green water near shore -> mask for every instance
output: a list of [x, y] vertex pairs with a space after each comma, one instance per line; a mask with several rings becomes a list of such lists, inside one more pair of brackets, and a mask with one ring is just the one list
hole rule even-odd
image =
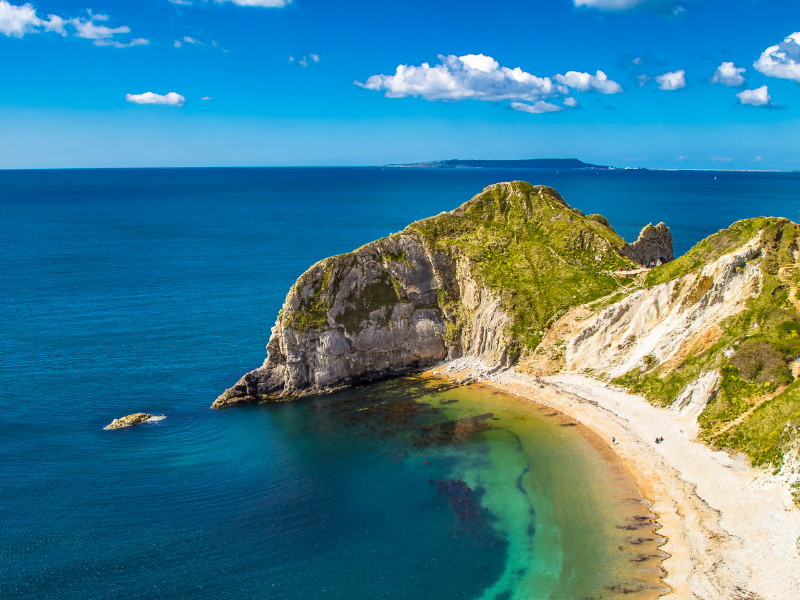
[[654, 598], [666, 590], [660, 579], [662, 554], [649, 506], [612, 452], [586, 428], [549, 409], [527, 403], [482, 386], [453, 387], [436, 380], [407, 378], [333, 394], [313, 404], [322, 419], [345, 422], [351, 436], [378, 435], [384, 444], [398, 444], [391, 454], [424, 477], [428, 469], [442, 480], [429, 479], [451, 502], [458, 519], [453, 526], [453, 534], [498, 539], [496, 552], [505, 552], [505, 559], [493, 583], [475, 597], [484, 600], [562, 600], [614, 598]]
[[558, 413], [528, 404], [481, 386], [470, 386], [418, 399], [444, 409], [452, 418], [491, 413], [491, 429], [480, 433], [480, 441], [465, 442], [487, 450], [483, 453], [477, 452], [474, 462], [464, 461], [459, 476], [471, 486], [479, 486], [487, 490], [482, 501], [498, 519], [493, 526], [508, 544], [508, 557], [502, 576], [484, 595], [484, 599], [499, 598], [518, 599], [543, 598], [558, 599], [624, 597], [656, 597], [664, 587], [660, 582], [662, 553], [658, 550], [659, 536], [655, 535], [648, 503], [642, 499], [626, 472], [610, 452], [602, 452], [602, 444], [591, 432]]

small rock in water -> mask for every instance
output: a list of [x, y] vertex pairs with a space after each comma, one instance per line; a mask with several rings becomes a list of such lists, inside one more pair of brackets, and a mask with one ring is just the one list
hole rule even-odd
[[143, 423], [153, 418], [153, 415], [145, 413], [136, 413], [134, 414], [128, 415], [118, 419], [114, 419], [105, 429], [115, 429], [133, 426]]

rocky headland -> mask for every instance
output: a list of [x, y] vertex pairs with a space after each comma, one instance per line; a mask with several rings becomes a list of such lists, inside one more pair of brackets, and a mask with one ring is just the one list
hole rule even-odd
[[[601, 215], [587, 215], [570, 207], [554, 189], [516, 181], [491, 186], [455, 210], [413, 223], [401, 232], [315, 264], [292, 285], [270, 335], [265, 362], [221, 395], [211, 406], [218, 408], [245, 401], [279, 401], [436, 367], [437, 372], [463, 383], [479, 381], [563, 411], [618, 442], [610, 447], [624, 459], [654, 505], [671, 557], [665, 564], [674, 596], [690, 598], [791, 598], [800, 585], [800, 516], [792, 501], [800, 503], [800, 339], [800, 226], [786, 219], [762, 217], [739, 221], [698, 243], [684, 256], [674, 258], [671, 233], [664, 223], [646, 226], [636, 241], [628, 245]], [[653, 439], [667, 432], [670, 441], [655, 446]]]
[[321, 260], [302, 275], [289, 291], [267, 346], [268, 356], [263, 366], [249, 373], [214, 402], [214, 408], [248, 400], [279, 400], [416, 371], [445, 360], [470, 355], [498, 368], [511, 366], [522, 355], [537, 347], [548, 327], [565, 307], [590, 301], [619, 289], [614, 270], [639, 266], [652, 259], [669, 260], [673, 255], [671, 234], [665, 225], [645, 227], [639, 240], [630, 245], [617, 235], [604, 217], [573, 210], [554, 189], [520, 182], [495, 184], [455, 210], [411, 224], [401, 232], [365, 245], [353, 252]]

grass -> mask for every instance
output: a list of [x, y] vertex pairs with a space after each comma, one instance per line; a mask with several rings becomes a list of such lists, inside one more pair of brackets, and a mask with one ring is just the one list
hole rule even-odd
[[420, 233], [432, 248], [468, 257], [472, 268], [472, 276], [499, 295], [504, 310], [513, 318], [510, 330], [513, 345], [522, 353], [532, 351], [540, 343], [547, 325], [556, 314], [576, 305], [597, 299], [619, 289], [619, 285], [608, 272], [633, 263], [617, 253], [626, 243], [610, 227], [596, 217], [590, 218], [571, 210], [554, 189], [520, 182], [514, 182], [489, 188], [462, 207], [457, 214], [445, 214], [415, 223], [408, 229]]
[[770, 466], [778, 471], [783, 463], [783, 457], [794, 439], [800, 434], [800, 382], [794, 382], [779, 395], [756, 409], [752, 415], [742, 423], [716, 438], [715, 444], [744, 452], [748, 455], [754, 465]]

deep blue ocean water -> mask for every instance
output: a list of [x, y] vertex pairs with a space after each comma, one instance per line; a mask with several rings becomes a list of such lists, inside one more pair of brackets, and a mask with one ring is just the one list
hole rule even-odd
[[[604, 214], [620, 234], [631, 242], [646, 223], [664, 221], [672, 228], [677, 253], [737, 219], [762, 215], [800, 218], [800, 173], [456, 170], [303, 168], [299, 169], [235, 169], [0, 171], [0, 598], [478, 598], [506, 576], [511, 542], [490, 518], [466, 536], [435, 482], [476, 470], [465, 463], [486, 450], [476, 442], [464, 453], [439, 454], [425, 467], [394, 434], [334, 428], [307, 403], [213, 411], [207, 407], [219, 393], [263, 360], [270, 329], [289, 286], [310, 264], [403, 228], [407, 223], [457, 206], [491, 183], [516, 179], [554, 186], [574, 208]], [[167, 416], [164, 421], [120, 431], [102, 431], [113, 418], [140, 411]], [[557, 465], [539, 464], [530, 482], [548, 481]], [[552, 490], [542, 483], [540, 503], [553, 496]]]

